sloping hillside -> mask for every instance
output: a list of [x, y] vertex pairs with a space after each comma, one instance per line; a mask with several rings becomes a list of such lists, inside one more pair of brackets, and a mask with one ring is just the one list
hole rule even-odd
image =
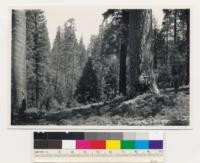
[[[55, 125], [142, 125], [189, 125], [189, 88], [187, 87], [183, 88], [176, 94], [171, 90], [162, 91], [160, 95], [149, 93], [142, 94], [133, 99], [128, 100], [124, 97], [118, 97], [113, 100], [109, 102], [104, 102], [91, 104], [73, 108], [66, 108], [65, 110], [53, 112], [43, 112], [39, 113], [35, 112], [29, 110], [23, 117], [23, 123], [28, 124], [37, 124], [46, 125], [50, 124]], [[20, 124], [20, 118], [16, 121]]]

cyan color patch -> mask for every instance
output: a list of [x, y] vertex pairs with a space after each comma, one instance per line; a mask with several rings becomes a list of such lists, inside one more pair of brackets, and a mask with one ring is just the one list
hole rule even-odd
[[149, 149], [149, 141], [147, 140], [135, 140], [135, 149]]

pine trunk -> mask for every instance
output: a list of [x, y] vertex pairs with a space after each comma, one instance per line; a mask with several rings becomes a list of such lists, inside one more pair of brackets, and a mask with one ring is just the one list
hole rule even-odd
[[121, 41], [120, 58], [120, 63], [119, 80], [119, 93], [125, 95], [126, 95], [126, 65], [127, 51], [127, 47], [128, 31], [129, 15], [129, 13], [125, 11], [123, 11], [123, 18], [122, 16], [123, 22], [126, 28], [123, 32], [124, 38], [125, 39]]
[[38, 108], [40, 107], [39, 104], [40, 106], [39, 102], [40, 94], [39, 83], [40, 85], [39, 80], [39, 61], [38, 46], [39, 46], [38, 43], [38, 19], [37, 13], [34, 13], [34, 17], [35, 21], [34, 19], [35, 29], [34, 40], [35, 44], [34, 48], [35, 56], [35, 67], [36, 81], [35, 94], [36, 92], [35, 97], [36, 101], [35, 102], [36, 107]]
[[119, 93], [125, 95], [126, 95], [126, 63], [127, 49], [127, 45], [124, 43], [121, 44], [120, 55], [120, 65], [119, 80]]
[[154, 54], [152, 51], [152, 14], [152, 10], [146, 10], [144, 14], [144, 19], [143, 30], [142, 41], [141, 46], [142, 44], [141, 62], [141, 74], [145, 75], [147, 78], [146, 84], [147, 82], [150, 86], [151, 93], [152, 92], [158, 94], [160, 93], [159, 89], [158, 89], [156, 81], [157, 77], [157, 75], [154, 71]]
[[21, 113], [25, 111], [26, 107], [26, 20], [25, 11], [15, 10], [13, 10], [12, 33], [12, 109], [14, 109], [14, 112], [17, 112]]
[[[154, 64], [154, 56], [153, 54], [151, 45], [152, 41], [152, 10], [132, 10], [129, 14], [129, 38], [128, 59], [128, 79], [129, 97], [134, 97], [139, 92], [137, 92], [139, 88], [138, 87], [142, 84], [149, 85], [151, 92], [158, 94], [159, 90], [156, 83], [156, 75], [153, 68]], [[141, 83], [141, 76], [143, 79], [143, 83]]]
[[136, 88], [139, 82], [140, 70], [140, 49], [141, 43], [140, 45], [141, 35], [141, 18], [143, 11], [144, 10], [133, 10], [129, 11], [129, 36], [128, 55], [128, 95], [130, 98], [135, 96], [137, 92], [136, 89], [138, 88]]
[[190, 78], [190, 56], [189, 58], [190, 54], [190, 12], [188, 9], [186, 12], [186, 17], [187, 15], [186, 20], [186, 24], [187, 28], [186, 35], [187, 47], [188, 45], [187, 50], [186, 66], [186, 84], [189, 84], [190, 80], [189, 82]]
[[177, 24], [177, 17], [176, 19], [177, 15], [176, 17], [177, 14], [175, 9], [174, 14], [174, 44], [176, 44], [177, 30], [177, 26], [176, 28]]
[[[155, 42], [154, 43], [154, 69], [157, 69], [157, 46]], [[157, 39], [155, 30], [154, 33], [154, 38]]]

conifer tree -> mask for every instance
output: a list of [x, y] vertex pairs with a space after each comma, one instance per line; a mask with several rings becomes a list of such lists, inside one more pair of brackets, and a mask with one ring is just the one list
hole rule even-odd
[[49, 75], [48, 73], [49, 67], [49, 62], [48, 58], [50, 53], [50, 44], [48, 36], [48, 32], [46, 24], [46, 21], [43, 10], [28, 10], [26, 11], [27, 23], [26, 30], [27, 36], [26, 40], [27, 50], [27, 90], [29, 93], [28, 98], [31, 106], [34, 107], [41, 108], [42, 103], [45, 99], [44, 95], [47, 90], [48, 86], [48, 83], [47, 83]]
[[78, 102], [83, 103], [94, 102], [98, 100], [100, 96], [100, 92], [99, 91], [97, 78], [96, 73], [93, 66], [93, 62], [92, 58], [89, 58], [86, 64], [81, 77], [78, 83], [76, 92], [75, 93], [75, 97], [77, 98]]

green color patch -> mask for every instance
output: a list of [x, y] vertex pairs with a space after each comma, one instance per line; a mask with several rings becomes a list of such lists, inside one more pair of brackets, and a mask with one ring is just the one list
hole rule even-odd
[[135, 149], [135, 142], [132, 140], [122, 140], [121, 143], [121, 149]]

